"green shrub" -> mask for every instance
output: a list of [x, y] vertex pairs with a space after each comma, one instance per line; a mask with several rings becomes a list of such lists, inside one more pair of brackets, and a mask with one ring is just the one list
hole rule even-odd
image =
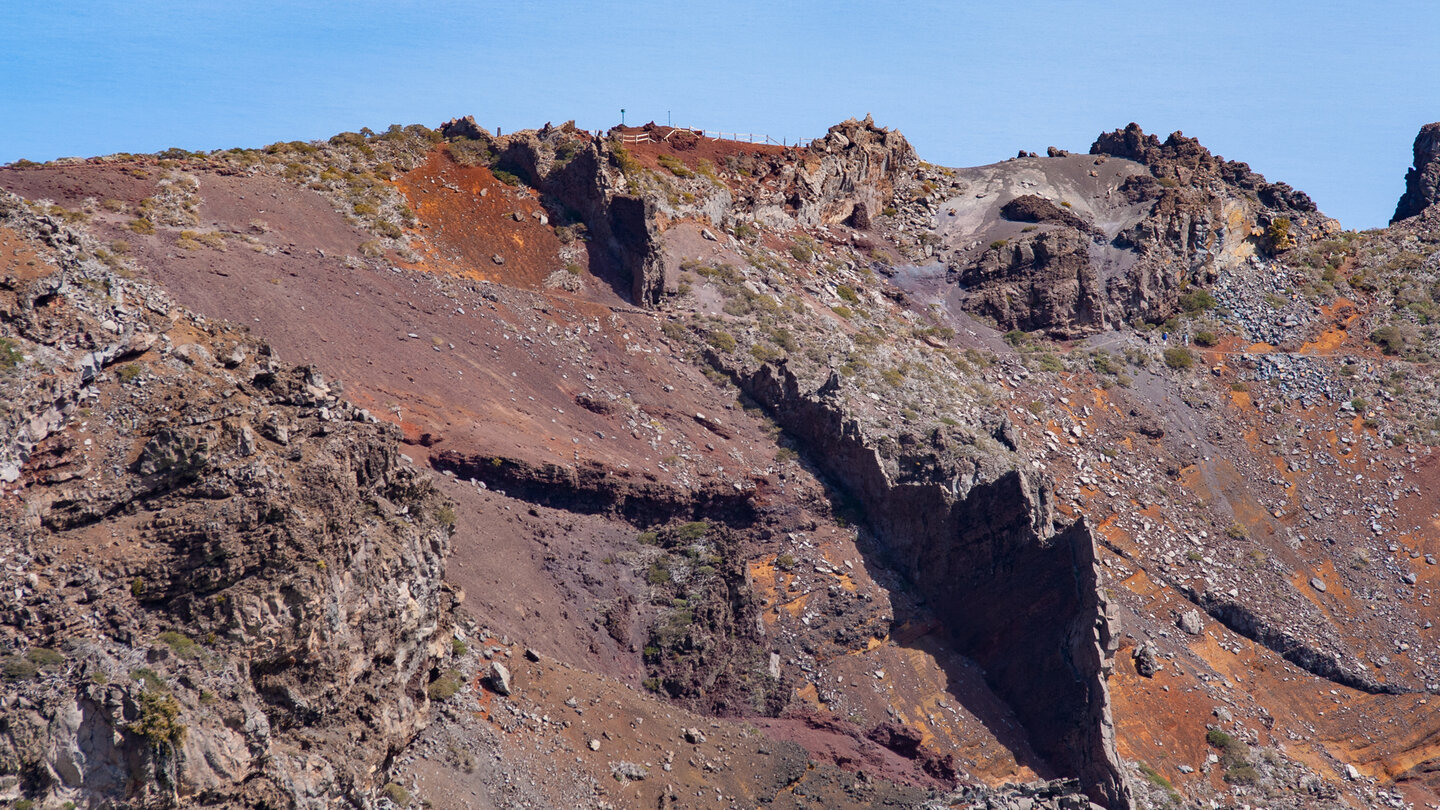
[[1266, 230], [1266, 238], [1269, 248], [1273, 251], [1281, 251], [1290, 249], [1296, 245], [1296, 241], [1291, 231], [1292, 222], [1289, 218], [1279, 217], [1272, 221]]
[[989, 249], [997, 251], [1004, 248], [1008, 244], [1008, 240], [1004, 239], [1001, 239], [990, 242]]
[[1219, 337], [1213, 331], [1201, 331], [1194, 334], [1194, 342], [1198, 345], [1205, 347], [1213, 347], [1219, 343]]
[[667, 558], [662, 558], [654, 562], [647, 571], [646, 576], [646, 580], [649, 584], [657, 586], [669, 583], [672, 577]]
[[1226, 768], [1223, 777], [1228, 784], [1253, 785], [1259, 782], [1260, 776], [1257, 770], [1250, 763], [1240, 763]]
[[794, 570], [797, 564], [795, 557], [788, 553], [782, 553], [776, 559], [775, 566], [780, 569], [787, 572]]
[[177, 721], [182, 710], [176, 698], [166, 693], [145, 691], [139, 695], [140, 716], [127, 726], [127, 730], [146, 738], [153, 744], [158, 745], [166, 744], [175, 745], [183, 741], [187, 727]]
[[815, 253], [808, 247], [800, 244], [795, 244], [790, 247], [789, 251], [791, 255], [796, 261], [803, 262], [810, 262]]
[[523, 184], [522, 179], [518, 176], [511, 172], [499, 169], [494, 169], [493, 173], [497, 180], [509, 186], [519, 186]]
[[713, 347], [721, 351], [729, 353], [734, 351], [737, 347], [737, 342], [735, 338], [727, 332], [722, 330], [716, 330], [709, 333], [707, 337], [707, 342]]
[[127, 226], [132, 232], [142, 235], [150, 235], [155, 233], [156, 229], [154, 224], [150, 219], [143, 217], [132, 220]]
[[168, 687], [165, 683], [155, 671], [147, 667], [138, 667], [130, 671], [130, 677], [134, 680], [140, 681], [148, 689], [156, 691], [168, 691]]
[[7, 656], [0, 660], [0, 677], [8, 681], [15, 681], [29, 679], [38, 674], [39, 669], [34, 663], [19, 656]]
[[1414, 339], [1413, 330], [1397, 324], [1389, 324], [1374, 331], [1370, 336], [1370, 340], [1381, 347], [1384, 353], [1388, 355], [1403, 355], [1409, 350]]
[[401, 784], [394, 782], [389, 782], [381, 790], [382, 795], [398, 806], [404, 807], [410, 803], [410, 796], [407, 790]]
[[1174, 791], [1173, 784], [1165, 777], [1158, 772], [1151, 766], [1147, 763], [1139, 763], [1140, 770], [1147, 780], [1159, 787], [1167, 791]]
[[1037, 366], [1039, 370], [1046, 372], [1057, 373], [1065, 370], [1065, 366], [1059, 357], [1052, 353], [1048, 352], [1044, 352], [1038, 356]]
[[858, 294], [853, 288], [846, 285], [837, 285], [836, 290], [836, 294], [843, 300], [852, 305], [858, 305], [860, 301]]
[[458, 670], [450, 669], [428, 685], [426, 690], [428, 697], [432, 700], [447, 700], [457, 694], [463, 685], [464, 678]]
[[1186, 370], [1192, 368], [1195, 363], [1195, 358], [1193, 353], [1182, 347], [1172, 347], [1164, 350], [1163, 355], [1164, 361], [1167, 366], [1174, 370]]
[[0, 370], [7, 370], [16, 367], [23, 359], [24, 355], [15, 345], [12, 341], [6, 338], [0, 338]]
[[1218, 303], [1208, 290], [1197, 288], [1180, 295], [1179, 302], [1181, 308], [1188, 314], [1193, 315], [1216, 308]]
[[710, 523], [703, 521], [696, 521], [683, 524], [677, 529], [675, 534], [677, 539], [683, 543], [693, 543], [706, 535], [710, 529]]
[[449, 142], [446, 147], [453, 159], [461, 165], [473, 167], [483, 165], [487, 165], [494, 159], [494, 155], [485, 141], [462, 138], [458, 138]]
[[611, 146], [610, 153], [613, 161], [623, 174], [631, 178], [643, 171], [643, 167], [626, 148], [614, 142]]
[[34, 647], [27, 652], [26, 659], [33, 664], [42, 669], [54, 669], [63, 666], [65, 662], [65, 656], [58, 651], [50, 648]]
[[756, 343], [751, 346], [750, 351], [751, 355], [757, 360], [763, 363], [768, 362], [777, 362], [786, 356], [784, 352], [768, 344], [760, 343]]
[[453, 505], [446, 503], [435, 508], [435, 515], [437, 522], [449, 530], [454, 530], [457, 520], [457, 514]]
[[183, 634], [176, 631], [166, 631], [158, 634], [157, 639], [171, 648], [177, 656], [183, 659], [193, 659], [199, 655], [200, 649], [197, 643]]
[[657, 158], [657, 162], [663, 167], [670, 171], [674, 175], [681, 178], [687, 179], [695, 177], [695, 173], [686, 166], [683, 162], [671, 155], [667, 154], [660, 154]]

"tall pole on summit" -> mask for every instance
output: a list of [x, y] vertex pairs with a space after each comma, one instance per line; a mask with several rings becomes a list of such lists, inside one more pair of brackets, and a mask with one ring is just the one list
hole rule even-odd
[[624, 108], [621, 108], [620, 112], [622, 117], [622, 126], [626, 125], [625, 124], [625, 112], [626, 112]]

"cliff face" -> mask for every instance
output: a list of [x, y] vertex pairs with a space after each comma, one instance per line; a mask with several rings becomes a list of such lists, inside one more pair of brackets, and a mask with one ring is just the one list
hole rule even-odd
[[397, 454], [396, 431], [341, 401], [319, 372], [278, 362], [262, 342], [189, 315], [145, 283], [123, 278], [93, 257], [96, 245], [9, 197], [0, 201], [0, 227], [47, 244], [32, 277], [10, 274], [0, 281], [0, 335], [25, 358], [5, 372], [8, 469], [0, 513], [7, 599], [0, 617], [8, 680], [0, 736], [0, 771], [18, 775], [21, 793], [45, 801], [139, 806], [208, 805], [328, 807], [336, 799], [365, 807], [376, 793], [375, 771], [429, 720], [426, 687], [449, 655], [452, 595], [442, 579], [449, 542], [445, 500]]
[[1440, 122], [1424, 125], [1417, 135], [1413, 148], [1413, 163], [1405, 177], [1406, 189], [1399, 202], [1391, 223], [1416, 216], [1430, 206], [1440, 201]]
[[[807, 453], [861, 505], [888, 559], [930, 603], [959, 650], [985, 668], [987, 680], [1025, 725], [1033, 746], [1064, 774], [1077, 776], [1085, 793], [1108, 807], [1129, 806], [1129, 796], [1114, 747], [1114, 730], [1106, 682], [1116, 635], [1099, 589], [1095, 541], [1083, 521], [1056, 530], [1050, 482], [1015, 468], [1013, 459], [1001, 450], [977, 459], [957, 452], [959, 440], [936, 431], [928, 441], [904, 432], [897, 438], [868, 436], [859, 422], [848, 415], [836, 376], [815, 392], [801, 392], [798, 379], [785, 366], [764, 365], [753, 371], [730, 370], [738, 385], [806, 446]], [[712, 361], [724, 368], [726, 361], [712, 353]], [[1007, 426], [998, 426], [997, 437], [1009, 434]]]

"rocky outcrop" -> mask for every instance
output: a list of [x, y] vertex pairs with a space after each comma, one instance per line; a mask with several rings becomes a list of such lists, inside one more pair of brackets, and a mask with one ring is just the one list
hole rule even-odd
[[1146, 165], [1157, 179], [1172, 181], [1178, 186], [1197, 188], [1223, 195], [1237, 190], [1253, 192], [1266, 209], [1300, 215], [1317, 212], [1316, 206], [1308, 196], [1284, 183], [1271, 183], [1243, 162], [1226, 160], [1211, 153], [1194, 138], [1185, 137], [1181, 132], [1174, 132], [1162, 143], [1156, 135], [1146, 135], [1139, 126], [1132, 122], [1124, 128], [1100, 135], [1091, 147], [1090, 154], [1126, 158]]
[[[863, 121], [851, 119], [834, 126], [803, 151], [739, 153], [728, 168], [751, 179], [737, 188], [702, 179], [693, 180], [683, 198], [652, 179], [617, 139], [598, 139], [575, 128], [573, 122], [494, 138], [469, 117], [449, 121], [439, 129], [446, 138], [477, 144], [495, 168], [514, 173], [542, 192], [547, 206], [560, 222], [572, 217], [584, 223], [605, 259], [629, 282], [627, 292], [636, 304], [654, 305], [665, 292], [665, 267], [659, 239], [669, 220], [701, 217], [724, 226], [738, 217], [783, 228], [845, 222], [867, 228], [871, 215], [887, 206], [901, 172], [919, 162], [912, 148], [900, 132], [879, 128], [868, 115]], [[682, 152], [694, 146], [683, 136], [672, 147]]]
[[705, 485], [689, 490], [682, 490], [623, 471], [592, 464], [569, 467], [550, 464], [537, 466], [515, 459], [487, 456], [471, 456], [447, 449], [432, 456], [432, 463], [437, 470], [451, 473], [463, 480], [470, 480], [513, 497], [572, 512], [611, 515], [639, 525], [655, 525], [677, 520], [713, 519], [737, 526], [749, 525], [755, 518], [754, 493], [716, 484]]
[[[1043, 332], [1057, 338], [1075, 338], [1133, 321], [1162, 322], [1179, 311], [1179, 296], [1186, 287], [1207, 285], [1258, 254], [1279, 253], [1339, 229], [1336, 223], [1320, 214], [1307, 196], [1283, 183], [1271, 183], [1244, 164], [1215, 157], [1195, 140], [1176, 133], [1163, 141], [1133, 125], [1098, 137], [1089, 157], [1057, 154], [1045, 159], [1025, 158], [964, 171], [955, 180], [973, 192], [946, 200], [936, 221], [940, 250], [964, 308], [993, 319], [1000, 328]], [[945, 173], [924, 173], [924, 188], [944, 187], [948, 178]], [[1018, 230], [1008, 223], [1031, 223]]]
[[808, 455], [864, 509], [868, 524], [884, 542], [889, 565], [906, 575], [939, 616], [960, 651], [981, 665], [991, 686], [1025, 725], [1033, 747], [1059, 771], [1079, 778], [1087, 795], [1109, 807], [1128, 807], [1129, 800], [1114, 748], [1114, 731], [1105, 679], [1116, 643], [1105, 600], [1099, 590], [1094, 539], [1083, 521], [1056, 529], [1049, 483], [1014, 464], [1004, 452], [976, 455], [964, 453], [962, 437], [939, 433], [874, 440], [847, 413], [836, 376], [815, 392], [802, 392], [798, 378], [784, 365], [765, 364], [752, 371], [727, 366], [719, 355], [709, 358], [807, 447]]
[[19, 467], [0, 498], [0, 555], [9, 562], [0, 574], [0, 650], [7, 676], [0, 693], [0, 773], [19, 775], [18, 792], [42, 806], [291, 806], [374, 805], [377, 771], [429, 721], [427, 685], [450, 655], [451, 612], [458, 599], [441, 579], [449, 544], [448, 507], [423, 474], [401, 462], [395, 430], [345, 403], [317, 371], [281, 364], [262, 343], [176, 309], [144, 283], [112, 274], [82, 237], [7, 200], [0, 201], [0, 224], [48, 245], [55, 266], [36, 279], [9, 278], [0, 288], [0, 334], [26, 358], [5, 372], [6, 404], [17, 414], [42, 414], [40, 420], [6, 421], [5, 449]]
[[988, 316], [1007, 329], [1040, 330], [1067, 336], [1091, 333], [1105, 327], [1106, 301], [1101, 278], [1090, 257], [1091, 239], [1078, 229], [1066, 228], [1024, 234], [1012, 241], [1006, 240], [991, 245], [975, 263], [957, 272], [951, 271], [952, 280], [975, 292], [967, 299], [967, 306], [978, 313]]
[[1413, 147], [1413, 164], [1406, 174], [1406, 189], [1399, 201], [1391, 223], [1413, 217], [1440, 201], [1440, 122], [1424, 125], [1417, 135]]
[[1001, 206], [1000, 215], [1005, 219], [1017, 222], [1055, 224], [1085, 232], [1093, 232], [1093, 227], [1080, 217], [1044, 198], [1032, 193], [1018, 196]]
[[471, 116], [447, 122], [439, 128], [442, 135], [470, 151], [484, 156], [493, 167], [517, 175], [542, 193], [542, 200], [558, 222], [582, 222], [592, 237], [592, 259], [601, 262], [594, 270], [601, 276], [618, 273], [627, 282], [625, 291], [636, 304], [649, 305], [658, 301], [663, 292], [663, 272], [657, 240], [658, 226], [654, 202], [629, 190], [614, 144], [577, 129], [573, 122], [496, 137], [477, 125]]
[[896, 181], [902, 172], [919, 162], [914, 150], [901, 133], [876, 126], [871, 115], [862, 120], [849, 119], [830, 128], [825, 136], [812, 141], [801, 165], [796, 168], [787, 187], [782, 189], [788, 214], [802, 227], [868, 219], [870, 215], [885, 208], [894, 193]]

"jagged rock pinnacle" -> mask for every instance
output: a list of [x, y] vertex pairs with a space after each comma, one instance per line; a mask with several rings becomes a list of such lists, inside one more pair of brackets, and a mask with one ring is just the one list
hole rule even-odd
[[1416, 137], [1413, 148], [1413, 165], [1406, 173], [1406, 190], [1399, 201], [1391, 223], [1418, 215], [1426, 208], [1440, 201], [1440, 121], [1422, 126]]

